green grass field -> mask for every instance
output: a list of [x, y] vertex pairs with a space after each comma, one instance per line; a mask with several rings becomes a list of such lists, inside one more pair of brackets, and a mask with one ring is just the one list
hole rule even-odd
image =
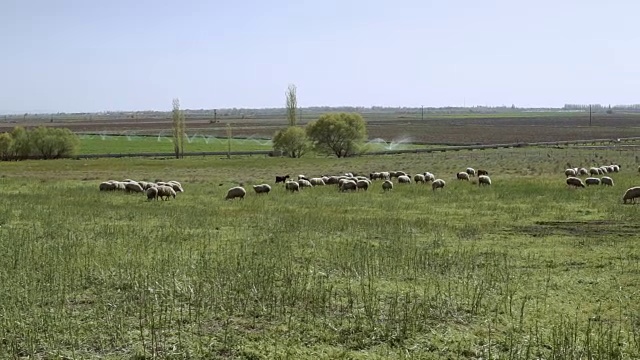
[[[621, 196], [628, 187], [640, 185], [635, 152], [597, 150], [524, 148], [428, 154], [347, 158], [204, 157], [180, 159], [108, 159], [5, 162], [0, 165], [0, 249], [0, 358], [159, 359], [210, 358], [271, 359], [403, 358], [442, 359], [626, 359], [640, 358], [640, 250], [638, 239], [640, 205], [622, 205]], [[318, 187], [291, 194], [273, 183], [275, 174], [315, 175], [385, 170], [429, 171], [448, 182], [444, 190], [433, 192], [427, 184], [396, 185], [390, 193], [383, 193], [379, 181], [367, 192], [339, 193], [334, 186]], [[186, 190], [170, 201], [148, 202], [143, 195], [99, 192], [98, 185], [103, 180], [179, 180]], [[611, 174], [616, 186], [567, 189], [563, 172], [566, 167], [612, 164], [622, 164], [622, 172]], [[490, 170], [493, 186], [484, 187], [454, 180], [454, 174], [468, 166]], [[242, 182], [248, 191], [244, 200], [223, 201], [226, 190]], [[274, 188], [269, 195], [255, 195], [249, 185], [267, 182]]]
[[[173, 153], [173, 140], [169, 137], [159, 137], [139, 136], [133, 135], [127, 136], [79, 135], [80, 141], [79, 154], [120, 154], [143, 153]], [[185, 152], [215, 152], [228, 151], [229, 147], [228, 140], [224, 138], [219, 138], [197, 135], [199, 136], [191, 136], [185, 144]], [[260, 139], [241, 139], [237, 138], [231, 140], [231, 151], [273, 150], [273, 146], [270, 140]], [[376, 151], [390, 149], [409, 149], [426, 147], [405, 143], [389, 143], [378, 140], [367, 144], [367, 150]]]

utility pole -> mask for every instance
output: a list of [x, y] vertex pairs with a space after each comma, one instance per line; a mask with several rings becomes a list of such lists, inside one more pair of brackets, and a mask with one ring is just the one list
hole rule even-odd
[[421, 119], [423, 122], [424, 118], [424, 106], [421, 106]]
[[591, 128], [592, 122], [592, 107], [590, 103], [589, 108], [589, 125]]

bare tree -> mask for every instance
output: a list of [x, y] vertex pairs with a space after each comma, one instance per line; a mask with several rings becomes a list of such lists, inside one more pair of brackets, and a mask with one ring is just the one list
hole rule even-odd
[[185, 123], [185, 118], [183, 113], [180, 109], [179, 99], [175, 98], [172, 103], [173, 105], [172, 115], [173, 129], [173, 136], [174, 150], [176, 158], [184, 158], [184, 138], [186, 134]]
[[286, 92], [286, 103], [287, 117], [289, 126], [296, 126], [296, 114], [298, 105], [297, 100], [297, 89], [294, 84], [290, 84]]

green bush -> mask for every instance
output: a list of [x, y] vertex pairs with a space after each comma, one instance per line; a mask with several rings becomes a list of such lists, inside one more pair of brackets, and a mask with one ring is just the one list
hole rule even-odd
[[273, 139], [274, 150], [277, 150], [281, 151], [289, 157], [295, 158], [299, 158], [305, 154], [310, 147], [308, 143], [304, 129], [296, 126], [291, 126], [287, 128], [279, 131], [275, 135]]
[[9, 133], [0, 134], [0, 158], [3, 160], [21, 160], [29, 158], [42, 159], [53, 159], [75, 155], [80, 143], [78, 137], [68, 129], [64, 128], [52, 128], [41, 126], [31, 130], [18, 126]]

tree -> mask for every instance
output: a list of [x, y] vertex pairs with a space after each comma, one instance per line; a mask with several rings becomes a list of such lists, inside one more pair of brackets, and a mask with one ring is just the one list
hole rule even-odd
[[173, 101], [172, 119], [173, 125], [173, 136], [174, 150], [176, 158], [180, 158], [184, 157], [184, 138], [186, 134], [185, 122], [185, 118], [184, 113], [180, 110], [180, 106], [179, 99], [175, 98]]
[[286, 104], [287, 118], [289, 126], [296, 126], [297, 98], [297, 89], [295, 85], [291, 84], [285, 93], [286, 97]]
[[308, 124], [306, 128], [307, 137], [312, 141], [314, 147], [317, 151], [336, 155], [338, 157], [347, 157], [357, 153], [367, 135], [365, 122], [361, 115], [357, 113], [330, 113], [322, 115], [319, 119]]
[[29, 157], [32, 152], [32, 148], [29, 134], [24, 127], [17, 126], [12, 130], [11, 135], [13, 141], [11, 151], [13, 159], [25, 159]]
[[79, 145], [79, 140], [77, 136], [68, 129], [43, 127], [45, 126], [40, 126], [30, 132], [31, 154], [43, 159], [52, 159], [74, 155]]
[[273, 138], [274, 149], [281, 151], [288, 156], [294, 158], [300, 158], [310, 149], [304, 129], [296, 126], [290, 126], [288, 128], [278, 131]]
[[13, 139], [10, 133], [6, 132], [1, 134], [0, 135], [0, 159], [5, 160], [10, 160], [13, 156], [12, 151], [13, 143]]

